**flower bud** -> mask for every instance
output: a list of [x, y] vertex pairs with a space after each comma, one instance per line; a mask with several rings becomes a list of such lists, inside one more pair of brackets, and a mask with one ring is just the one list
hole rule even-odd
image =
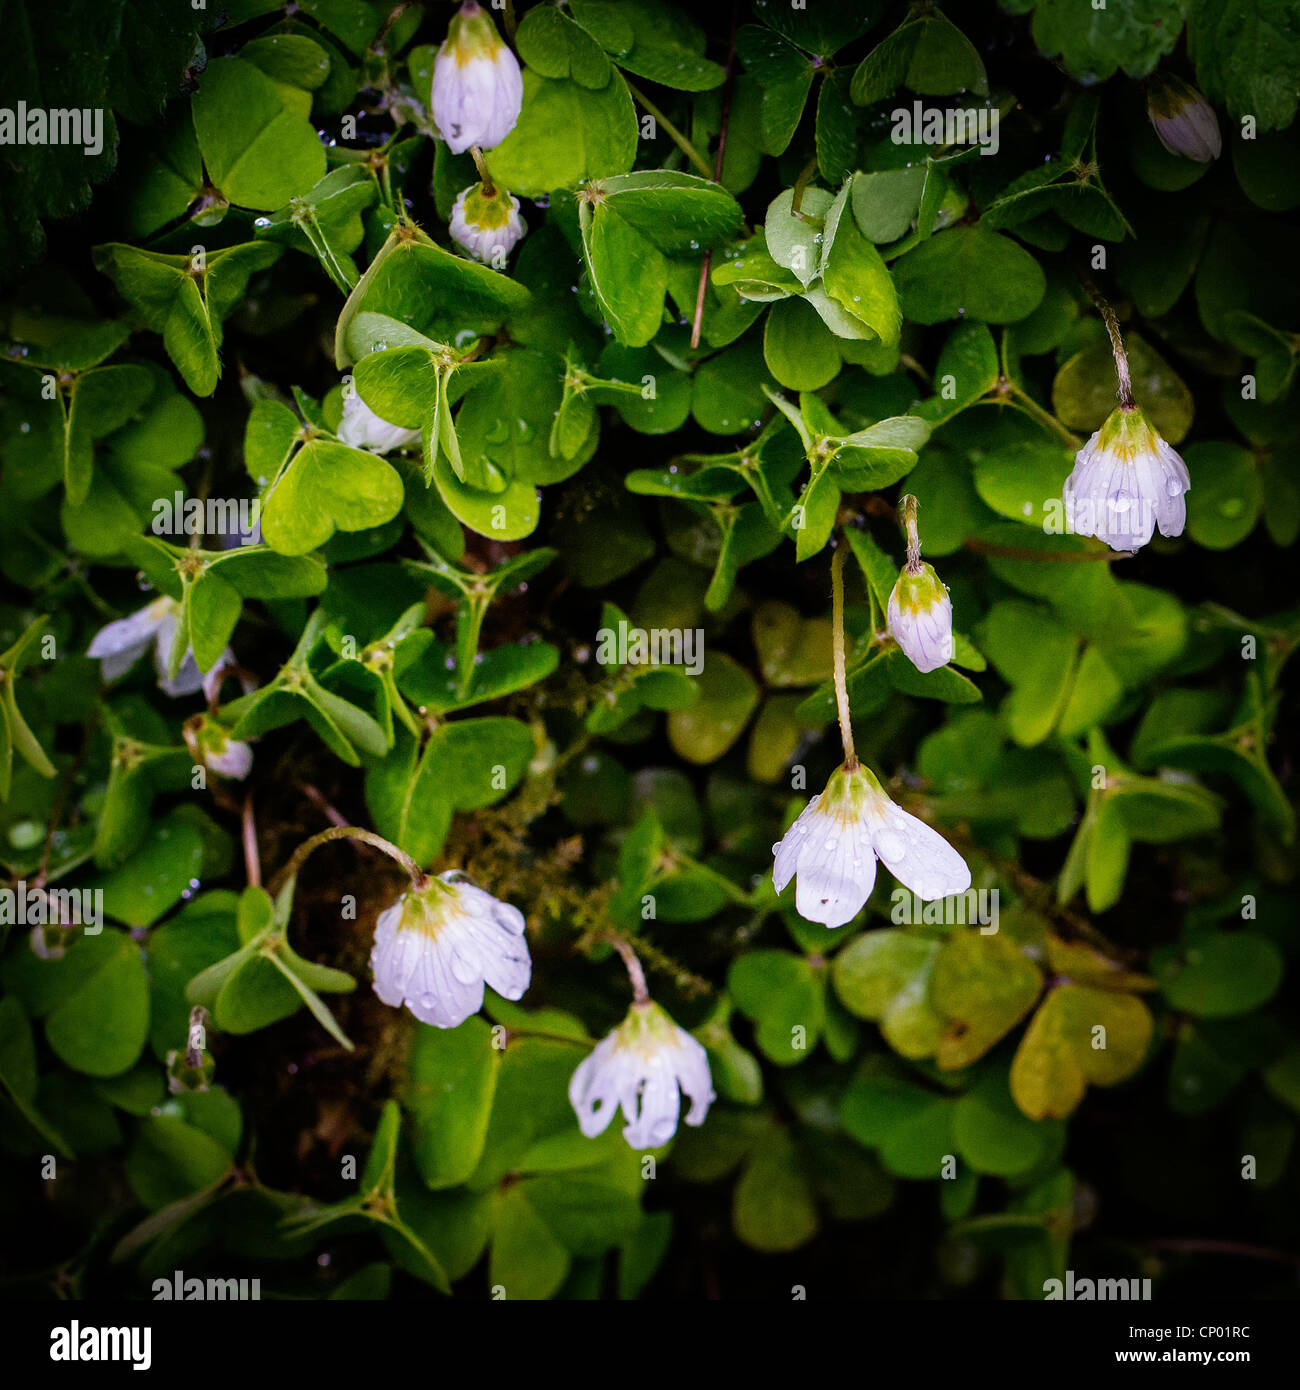
[[1181, 535], [1186, 521], [1186, 494], [1190, 487], [1190, 475], [1180, 456], [1150, 425], [1140, 407], [1120, 405], [1077, 453], [1074, 469], [1065, 484], [1063, 497], [1067, 529], [1079, 535], [1094, 536], [1116, 550], [1135, 551], [1149, 541], [1157, 525], [1164, 537]]
[[954, 651], [951, 602], [947, 590], [930, 564], [919, 562], [914, 566], [910, 563], [901, 570], [888, 603], [887, 630], [919, 672], [930, 672], [951, 662]]
[[1148, 88], [1147, 109], [1153, 127], [1164, 148], [1171, 153], [1202, 163], [1218, 158], [1222, 148], [1221, 133], [1215, 112], [1202, 93], [1180, 78], [1162, 73], [1152, 80]]
[[253, 757], [251, 748], [247, 743], [230, 738], [228, 729], [211, 715], [197, 715], [186, 721], [182, 731], [193, 761], [219, 777], [243, 780], [251, 770]]
[[513, 129], [521, 112], [523, 85], [518, 61], [499, 36], [490, 17], [472, 0], [467, 0], [450, 23], [446, 39], [437, 52], [432, 83], [432, 110], [439, 134], [454, 155], [462, 153], [474, 145], [487, 150], [501, 143]]
[[476, 260], [500, 267], [527, 230], [519, 211], [519, 201], [503, 188], [488, 193], [483, 184], [479, 183], [464, 190], [457, 198], [451, 213], [449, 231], [456, 243]]

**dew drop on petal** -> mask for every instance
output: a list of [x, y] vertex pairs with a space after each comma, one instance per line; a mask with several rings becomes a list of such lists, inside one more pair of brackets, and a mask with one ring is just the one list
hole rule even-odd
[[898, 860], [904, 855], [906, 847], [902, 837], [891, 831], [886, 831], [878, 836], [876, 842], [876, 850], [880, 857], [887, 860]]

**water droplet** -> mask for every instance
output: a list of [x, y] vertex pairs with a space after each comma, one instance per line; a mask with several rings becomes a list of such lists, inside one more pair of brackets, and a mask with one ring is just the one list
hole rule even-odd
[[891, 831], [886, 831], [878, 836], [876, 842], [876, 850], [879, 856], [887, 861], [901, 859], [905, 852], [906, 846], [901, 836]]
[[1172, 479], [1167, 480], [1166, 486], [1167, 492], [1170, 497], [1177, 497], [1181, 495], [1182, 491], [1182, 486], [1176, 479]]

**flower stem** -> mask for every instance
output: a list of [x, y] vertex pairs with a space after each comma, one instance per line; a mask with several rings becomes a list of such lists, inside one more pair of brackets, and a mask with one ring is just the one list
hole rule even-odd
[[412, 857], [378, 834], [360, 827], [347, 825], [330, 828], [318, 833], [299, 845], [287, 863], [277, 874], [271, 888], [272, 896], [289, 880], [295, 877], [302, 864], [315, 849], [326, 843], [343, 838], [360, 840], [387, 854], [402, 866], [411, 878], [413, 890], [420, 891], [428, 881], [428, 877]]
[[833, 639], [834, 681], [841, 736], [845, 755], [844, 767], [852, 772], [858, 765], [854, 746], [846, 681], [843, 574], [846, 546], [842, 544], [835, 551], [832, 561]]
[[626, 81], [626, 85], [633, 98], [658, 122], [705, 179], [713, 179], [713, 172], [693, 144], [631, 81]]
[[1035, 401], [1015, 383], [1009, 382], [1007, 388], [1011, 404], [1055, 434], [1070, 448], [1077, 450], [1083, 442], [1059, 420]]
[[907, 553], [906, 568], [908, 573], [914, 575], [920, 573], [922, 567], [921, 556], [921, 545], [917, 520], [919, 505], [917, 499], [910, 493], [900, 499], [898, 510], [899, 519], [905, 530], [907, 541]]
[[492, 177], [486, 165], [481, 149], [476, 145], [470, 146], [470, 152], [479, 173], [484, 196], [491, 198], [496, 192]]
[[[719, 139], [715, 158], [714, 181], [721, 183], [732, 97], [732, 83], [735, 53], [736, 15], [733, 5], [730, 46], [726, 68], [726, 81], [723, 95]], [[708, 248], [704, 253], [690, 340], [691, 351], [698, 349], [701, 336], [708, 281], [711, 267], [712, 249]]]
[[1117, 372], [1120, 407], [1125, 410], [1133, 410], [1134, 402], [1128, 360], [1120, 332], [1118, 320], [1111, 306], [1091, 282], [1084, 280], [1084, 286], [1101, 314], [1109, 336]]
[[621, 936], [611, 935], [610, 942], [622, 958], [630, 980], [635, 1004], [641, 1004], [648, 1002], [650, 998], [642, 966], [630, 944]]

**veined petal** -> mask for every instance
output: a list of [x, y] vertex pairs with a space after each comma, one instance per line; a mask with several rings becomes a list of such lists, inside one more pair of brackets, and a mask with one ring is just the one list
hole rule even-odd
[[810, 921], [819, 922], [834, 929], [851, 921], [865, 905], [874, 886], [876, 875], [876, 859], [869, 830], [862, 823], [835, 824], [835, 831], [819, 842], [815, 837], [807, 841], [799, 858], [796, 888], [796, 906], [801, 916]]
[[670, 1052], [661, 1050], [646, 1060], [638, 1089], [625, 1098], [623, 1109], [628, 1122], [623, 1132], [628, 1145], [636, 1149], [659, 1147], [675, 1137], [680, 1111], [680, 1091]]
[[928, 901], [966, 891], [971, 885], [970, 869], [962, 857], [936, 830], [896, 805], [891, 805], [883, 825], [874, 835], [875, 852], [892, 874], [924, 901]]
[[156, 636], [160, 626], [171, 610], [173, 601], [163, 596], [125, 618], [111, 622], [96, 633], [87, 651], [88, 656], [102, 660], [102, 672], [106, 681], [112, 681], [125, 674]]
[[773, 848], [775, 857], [773, 877], [775, 890], [780, 895], [795, 874], [802, 849], [815, 829], [819, 829], [818, 818], [818, 807], [821, 795], [815, 795], [793, 823], [781, 841]]
[[617, 1033], [608, 1034], [579, 1065], [571, 1077], [568, 1094], [582, 1133], [589, 1138], [596, 1137], [606, 1129], [618, 1108], [623, 1086], [622, 1068], [613, 1056]]
[[396, 1007], [405, 1004], [419, 1020], [441, 1028], [454, 1028], [481, 1008], [487, 984], [509, 999], [519, 999], [529, 984], [531, 963], [523, 932], [523, 914], [468, 882], [453, 882], [445, 875], [437, 884], [407, 895], [378, 919], [371, 961], [376, 993], [384, 1002]]

